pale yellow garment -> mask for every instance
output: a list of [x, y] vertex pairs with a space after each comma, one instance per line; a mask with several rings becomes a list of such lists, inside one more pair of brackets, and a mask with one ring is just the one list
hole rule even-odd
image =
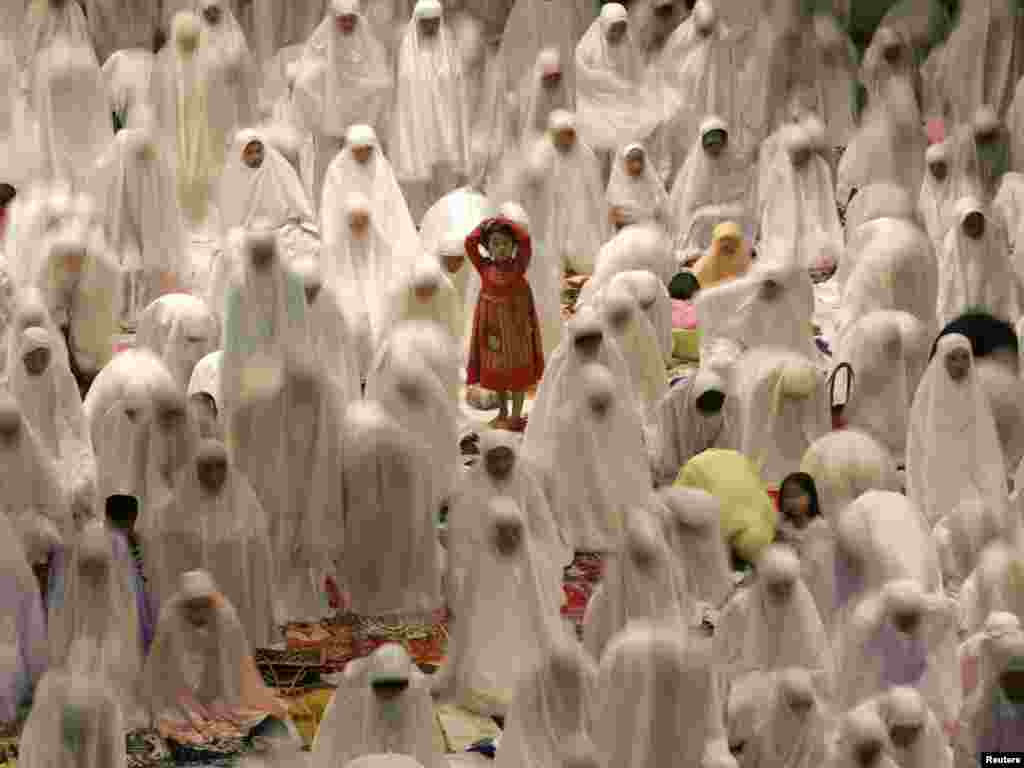
[[[708, 250], [696, 263], [693, 271], [702, 290], [742, 276], [750, 269], [751, 263], [750, 251], [743, 239], [742, 231], [738, 225], [732, 222], [722, 222], [714, 228], [712, 242]], [[740, 246], [731, 256], [721, 252], [720, 244], [724, 239], [731, 239], [739, 242]]]

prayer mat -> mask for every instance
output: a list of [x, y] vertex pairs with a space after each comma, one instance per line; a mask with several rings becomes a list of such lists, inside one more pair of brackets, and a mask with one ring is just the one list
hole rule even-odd
[[322, 664], [322, 672], [327, 673], [341, 670], [349, 660], [355, 658], [354, 639], [354, 620], [348, 616], [340, 616], [322, 621], [316, 624], [291, 624], [286, 629], [286, 643], [289, 651], [310, 652], [323, 651]]
[[0, 768], [14, 768], [18, 755], [18, 741], [14, 736], [8, 737], [0, 737]]
[[304, 690], [318, 685], [321, 681], [321, 675], [326, 667], [327, 645], [323, 644], [314, 648], [276, 650], [272, 649], [257, 649], [254, 654], [254, 660], [266, 684], [284, 694], [297, 690]]
[[163, 768], [174, 764], [170, 750], [157, 731], [148, 729], [131, 731], [126, 737], [127, 757], [127, 768]]
[[578, 636], [582, 638], [582, 625], [587, 605], [593, 593], [603, 576], [605, 562], [603, 554], [580, 552], [575, 555], [572, 564], [565, 569], [563, 580], [563, 590], [566, 598], [561, 610], [562, 616], [574, 626]]
[[428, 623], [385, 620], [373, 617], [360, 617], [354, 632], [354, 646], [355, 656], [361, 658], [371, 654], [382, 645], [393, 642], [400, 644], [405, 648], [413, 662], [422, 668], [437, 668], [443, 662], [448, 640], [447, 613], [439, 610], [434, 616], [432, 622]]
[[323, 718], [324, 713], [334, 694], [334, 689], [323, 688], [292, 696], [288, 696], [285, 701], [291, 719], [302, 738], [304, 746], [311, 747], [317, 731]]
[[470, 746], [485, 739], [495, 739], [501, 734], [501, 730], [493, 719], [475, 714], [452, 704], [446, 704], [434, 708], [444, 743], [444, 751], [448, 753], [462, 753]]

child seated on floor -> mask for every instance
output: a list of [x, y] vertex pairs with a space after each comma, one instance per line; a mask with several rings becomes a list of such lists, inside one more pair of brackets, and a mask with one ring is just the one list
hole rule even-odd
[[140, 634], [144, 649], [148, 650], [154, 634], [156, 614], [144, 574], [142, 549], [135, 527], [139, 511], [139, 499], [133, 496], [117, 494], [110, 496], [106, 499], [105, 513], [107, 526], [114, 534], [116, 557], [123, 567], [131, 568], [130, 578], [137, 606], [137, 613], [140, 625]]

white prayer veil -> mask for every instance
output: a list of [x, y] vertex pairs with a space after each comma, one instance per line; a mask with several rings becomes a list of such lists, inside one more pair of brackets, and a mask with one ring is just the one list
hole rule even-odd
[[5, 439], [0, 442], [0, 479], [5, 490], [0, 506], [14, 525], [27, 529], [35, 525], [38, 518], [44, 518], [54, 525], [58, 531], [71, 529], [68, 523], [69, 510], [68, 506], [69, 496], [62, 483], [54, 459], [39, 439], [30, 423], [25, 419], [21, 406], [9, 395], [0, 400], [0, 421], [3, 425]]
[[716, 610], [722, 607], [733, 591], [732, 573], [720, 526], [720, 503], [714, 496], [700, 489], [673, 487], [660, 490], [662, 527], [677, 567], [682, 573], [676, 583], [686, 589], [691, 598]]
[[847, 328], [842, 338], [842, 345], [835, 359], [838, 364], [848, 363], [853, 373], [853, 384], [842, 413], [847, 426], [862, 430], [882, 443], [898, 463], [903, 463], [906, 445], [909, 414], [916, 388], [912, 387], [907, 353], [904, 349], [900, 314], [913, 321], [911, 314], [888, 311], [875, 311], [863, 316]]
[[730, 434], [730, 410], [724, 406], [724, 400], [729, 399], [726, 383], [721, 376], [708, 369], [702, 369], [673, 386], [658, 405], [656, 414], [658, 441], [655, 453], [655, 475], [659, 485], [672, 485], [684, 465], [701, 451], [722, 446]]
[[[343, 502], [329, 537], [341, 581], [339, 585], [350, 592], [353, 612], [370, 616], [417, 613], [428, 615], [441, 604], [440, 580], [436, 528], [437, 507], [433, 502], [429, 459], [407, 431], [378, 403], [368, 400], [350, 403], [344, 419], [345, 452], [342, 470]], [[381, 562], [381, 554], [385, 552], [388, 560]]]
[[453, 493], [461, 467], [457, 429], [457, 412], [442, 381], [425, 362], [422, 357], [406, 350], [392, 350], [386, 366], [367, 381], [365, 397], [380, 404], [406, 433], [417, 441], [418, 447], [430, 464], [431, 505], [433, 509], [439, 511], [443, 503]]
[[[85, 419], [80, 392], [69, 365], [67, 349], [62, 335], [49, 318], [44, 305], [31, 290], [20, 295], [19, 305], [7, 330], [7, 372], [9, 390], [19, 404], [23, 416], [35, 432], [41, 444], [56, 463], [66, 488], [70, 490], [95, 478], [95, 461]], [[37, 375], [29, 372], [26, 359], [46, 349], [48, 363], [43, 371]]]
[[553, 511], [566, 542], [577, 551], [608, 551], [616, 548], [624, 523], [624, 514], [628, 508], [649, 495], [653, 485], [649, 458], [643, 442], [642, 422], [627, 397], [623, 396], [621, 381], [600, 363], [587, 363], [578, 372], [578, 387], [572, 399], [550, 412], [549, 432], [536, 455], [531, 444], [528, 450], [529, 458], [549, 472], [554, 482]]
[[[147, 558], [152, 579], [150, 588], [160, 603], [172, 596], [178, 587], [182, 574], [195, 569], [206, 570], [216, 579], [220, 590], [233, 606], [251, 644], [255, 647], [269, 647], [277, 638], [274, 606], [276, 587], [268, 520], [249, 482], [230, 459], [223, 444], [218, 441], [208, 440], [202, 442], [177, 484], [175, 506], [168, 509], [148, 532]], [[219, 486], [207, 478], [209, 472], [223, 471]]]
[[[1000, 530], [1010, 522], [1005, 464], [995, 424], [987, 398], [974, 372], [974, 360], [969, 339], [959, 334], [949, 334], [938, 339], [934, 356], [918, 388], [910, 414], [907, 448], [907, 495], [919, 508], [930, 526], [951, 514], [962, 501], [977, 496]], [[954, 380], [951, 375], [949, 358], [957, 354], [966, 361], [967, 369], [962, 379]]]
[[[879, 594], [886, 583], [897, 580], [914, 580], [927, 593], [937, 593], [942, 587], [940, 565], [933, 539], [920, 511], [903, 494], [869, 489], [844, 509], [836, 522], [835, 603], [838, 614], [833, 624], [837, 631], [843, 627], [845, 619], [867, 598]], [[842, 673], [843, 663], [837, 658], [837, 669]]]
[[723, 672], [723, 691], [738, 688], [751, 677], [799, 665], [803, 666], [823, 678], [825, 690], [831, 690], [834, 675], [833, 660], [828, 637], [810, 592], [801, 577], [799, 560], [795, 552], [785, 545], [772, 544], [766, 547], [760, 555], [755, 568], [757, 579], [750, 587], [737, 593], [723, 608], [714, 636], [715, 653]]
[[[41, 680], [34, 696], [34, 704], [19, 741], [19, 764], [32, 768], [47, 768], [70, 765], [86, 768], [125, 768], [127, 761], [124, 734], [124, 721], [116, 689], [102, 677], [95, 677], [72, 670], [52, 670]], [[77, 8], [78, 3], [68, 2]]]
[[820, 689], [820, 677], [804, 667], [793, 667], [777, 671], [770, 676], [767, 687], [756, 695], [753, 732], [743, 748], [743, 764], [756, 768], [810, 768], [824, 764], [827, 756], [829, 721], [825, 697]]
[[39, 51], [35, 65], [32, 106], [40, 125], [41, 180], [67, 182], [77, 191], [82, 191], [95, 158], [104, 151], [113, 137], [110, 108], [102, 75], [91, 47], [83, 43], [76, 44], [59, 37], [54, 44]]
[[148, 47], [153, 38], [151, 34], [144, 45], [134, 48], [115, 50], [104, 62], [101, 69], [113, 113], [125, 129], [141, 128], [137, 121], [151, 108], [148, 102], [148, 91], [156, 59], [155, 55]]
[[[601, 9], [600, 17], [592, 23], [576, 47], [575, 64], [576, 108], [580, 134], [584, 141], [598, 152], [614, 152], [625, 143], [646, 139], [662, 118], [655, 95], [645, 87], [642, 56], [629, 29], [629, 17], [626, 8], [618, 3], [606, 3]], [[616, 24], [626, 24], [626, 33], [614, 44], [607, 37], [609, 29]]]
[[602, 315], [606, 329], [622, 351], [630, 371], [630, 376], [645, 412], [648, 423], [656, 424], [655, 409], [668, 392], [668, 378], [665, 368], [664, 356], [653, 327], [634, 296], [623, 286], [611, 286], [601, 293], [599, 310]]
[[581, 291], [577, 300], [577, 307], [594, 302], [601, 291], [620, 273], [637, 270], [645, 270], [654, 273], [663, 284], [668, 285], [678, 268], [672, 253], [671, 242], [662, 230], [651, 222], [645, 222], [626, 227], [605, 243], [598, 253], [594, 272]]
[[216, 350], [220, 345], [220, 331], [218, 319], [202, 299], [186, 294], [177, 293], [164, 295], [149, 305], [140, 316], [136, 336], [136, 347], [148, 349], [161, 358], [180, 386], [188, 387], [194, 369], [199, 360]]
[[[461, 338], [462, 330], [459, 297], [451, 281], [436, 259], [421, 258], [408, 275], [400, 275], [388, 288], [386, 296], [386, 316], [380, 334], [384, 338], [397, 326], [406, 322], [430, 322], [440, 326], [449, 336], [453, 345]], [[425, 300], [418, 298], [417, 291], [431, 291], [430, 297]]]
[[[343, 139], [350, 126], [361, 123], [375, 125], [381, 120], [393, 90], [393, 78], [386, 49], [376, 37], [359, 0], [332, 0], [327, 6], [323, 19], [306, 42], [299, 60], [292, 100], [301, 123], [307, 132], [336, 141]], [[344, 16], [355, 16], [357, 20], [351, 33], [346, 34], [339, 31], [337, 19]]]
[[766, 346], [750, 348], [737, 362], [733, 377], [735, 395], [737, 399], [739, 420], [737, 427], [740, 451], [758, 465], [763, 481], [777, 485], [790, 472], [796, 471], [804, 454], [811, 444], [830, 430], [830, 414], [825, 376], [811, 360], [783, 348]]
[[822, 516], [834, 527], [837, 523], [840, 515], [848, 505], [869, 490], [899, 492], [899, 480], [896, 463], [892, 456], [876, 438], [855, 428], [831, 432], [822, 436], [809, 447], [801, 460], [800, 469], [814, 479]]
[[[480, 431], [478, 445], [480, 460], [463, 474], [448, 515], [447, 568], [447, 586], [450, 602], [459, 599], [458, 595], [468, 587], [466, 580], [479, 550], [486, 545], [486, 511], [491, 500], [497, 496], [510, 498], [518, 504], [532, 540], [538, 551], [547, 557], [548, 565], [540, 578], [549, 589], [553, 599], [560, 602], [563, 570], [571, 564], [573, 554], [558, 528], [547, 497], [545, 479], [521, 456], [519, 435], [503, 430], [490, 429]], [[494, 458], [510, 461], [511, 467], [506, 475], [501, 475], [501, 467], [493, 475], [490, 463]]]
[[814, 306], [814, 288], [806, 269], [797, 264], [783, 265], [759, 260], [745, 276], [698, 293], [696, 303], [702, 334], [702, 357], [720, 338], [736, 342], [744, 350], [752, 350], [762, 346], [774, 346], [816, 362], [821, 357], [814, 342], [811, 324]]
[[63, 585], [63, 592], [59, 606], [51, 606], [48, 627], [51, 666], [68, 669], [74, 674], [90, 675], [106, 679], [116, 686], [123, 716], [132, 724], [139, 724], [138, 689], [142, 665], [142, 648], [135, 596], [128, 572], [114, 554], [113, 533], [100, 522], [93, 522], [86, 525], [72, 549]]
[[581, 274], [593, 274], [599, 249], [606, 242], [610, 230], [599, 161], [593, 149], [577, 135], [571, 147], [565, 153], [554, 147], [554, 134], [577, 130], [576, 116], [564, 110], [556, 110], [549, 115], [548, 134], [531, 148], [527, 173], [538, 176], [542, 189], [541, 221], [531, 221], [537, 230], [534, 236], [554, 251], [549, 257]]
[[576, 642], [568, 641], [554, 644], [541, 658], [536, 667], [525, 674], [513, 700], [495, 764], [497, 768], [554, 768], [561, 765], [572, 747], [582, 741], [589, 741], [590, 716], [597, 687], [597, 665]]
[[545, 563], [545, 554], [533, 539], [520, 507], [513, 499], [498, 496], [489, 503], [484, 547], [477, 550], [475, 560], [467, 575], [468, 587], [452, 608], [453, 622], [446, 661], [434, 682], [434, 690], [444, 698], [452, 697], [460, 706], [483, 715], [505, 715], [520, 684], [559, 639], [568, 639], [568, 631], [561, 623], [558, 603], [554, 600], [550, 587], [541, 581], [549, 571]]
[[916, 688], [943, 723], [952, 723], [959, 711], [961, 700], [960, 670], [957, 661], [957, 612], [955, 602], [940, 592], [930, 594], [914, 578], [888, 581], [879, 592], [860, 603], [836, 636], [835, 650], [838, 670], [837, 707], [847, 709], [894, 686], [910, 686]]
[[[253, 129], [245, 129], [236, 133], [220, 181], [219, 211], [222, 230], [228, 231], [236, 227], [250, 228], [260, 220], [275, 229], [291, 224], [313, 226], [316, 219], [312, 207], [296, 171], [284, 156], [268, 143], [263, 133]], [[243, 158], [247, 147], [255, 143], [262, 147], [262, 164], [254, 169], [247, 166]]]
[[151, 49], [159, 24], [159, 8], [141, 0], [119, 3], [108, 0], [85, 0], [84, 5], [91, 41], [95, 47], [98, 60], [104, 64], [119, 53], [129, 50]]
[[[642, 412], [625, 358], [610, 333], [606, 331], [602, 318], [592, 307], [584, 306], [566, 323], [560, 343], [546, 363], [545, 371], [532, 406], [524, 440], [524, 451], [535, 459], [543, 453], [543, 444], [551, 437], [553, 416], [575, 397], [579, 390], [581, 367], [588, 362], [596, 362], [608, 368], [615, 377], [618, 398], [623, 399], [632, 407], [638, 421], [642, 423]], [[592, 339], [597, 350], [593, 357], [589, 356], [586, 345]], [[556, 471], [558, 463], [550, 468]]]
[[[897, 763], [884, 751], [889, 741], [885, 725], [873, 701], [865, 701], [846, 712], [839, 718], [828, 764], [832, 768], [897, 768]], [[858, 753], [864, 753], [874, 758], [867, 765]]]
[[[76, 46], [85, 46], [92, 52], [93, 45], [86, 17], [80, 4], [76, 2], [52, 3], [48, 0], [17, 4], [23, 6], [24, 14], [20, 27], [21, 35], [11, 34], [12, 40], [19, 45], [21, 66], [26, 70], [26, 76], [31, 79], [33, 66], [40, 53], [60, 40]], [[12, 34], [16, 27], [10, 27]]]
[[972, 633], [982, 630], [991, 614], [998, 612], [1011, 613], [1019, 619], [1024, 615], [1024, 560], [1021, 556], [1018, 542], [1008, 536], [1008, 540], [995, 540], [981, 553], [977, 567], [964, 587], [960, 597], [963, 622], [967, 631]]
[[918, 733], [909, 746], [898, 745], [890, 739], [889, 749], [891, 757], [902, 768], [925, 768], [932, 765], [938, 768], [949, 768], [952, 764], [952, 755], [948, 747], [948, 738], [934, 714], [916, 689], [903, 686], [892, 688], [878, 700], [879, 712], [891, 734], [895, 729], [916, 729]]
[[672, 337], [672, 303], [666, 285], [656, 273], [648, 269], [635, 269], [617, 274], [609, 280], [609, 287], [614, 289], [620, 285], [631, 293], [652, 325], [662, 350], [666, 364], [671, 363], [673, 342]]
[[[815, 118], [816, 125], [788, 125], [781, 136], [784, 145], [771, 164], [768, 181], [760, 191], [763, 207], [760, 231], [762, 241], [795, 244], [793, 252], [796, 262], [805, 268], [821, 270], [837, 266], [844, 248], [844, 237], [835, 202], [831, 168], [815, 135], [823, 135], [824, 129]], [[802, 166], [798, 166], [795, 158], [803, 153], [807, 156]]]
[[979, 685], [965, 702], [960, 716], [956, 748], [958, 764], [966, 764], [980, 752], [1012, 750], [1020, 745], [1020, 720], [1019, 709], [1010, 702], [1001, 680], [1002, 675], [1010, 669], [1019, 670], [1020, 661], [1024, 656], [1024, 634], [1019, 630], [991, 640], [984, 644], [980, 661]]
[[[610, 212], [614, 216], [617, 211], [622, 220], [630, 225], [645, 222], [655, 222], [667, 228], [668, 222], [668, 195], [647, 151], [643, 144], [631, 143], [622, 147], [616, 154], [605, 196]], [[640, 157], [644, 167], [638, 177], [631, 177], [626, 169], [627, 160], [633, 157]]]
[[977, 631], [969, 632], [966, 640], [960, 645], [958, 653], [960, 665], [963, 672], [963, 691], [965, 702], [972, 698], [978, 683], [981, 656], [994, 640], [1021, 633], [1021, 621], [1013, 612], [991, 612], [978, 627]]
[[[754, 230], [753, 211], [754, 169], [737, 144], [737, 139], [728, 123], [716, 116], [709, 116], [703, 120], [684, 163], [673, 181], [669, 197], [669, 215], [675, 226], [672, 232], [677, 253], [706, 250], [711, 245], [713, 228], [720, 223], [728, 221], [739, 223], [750, 240]], [[712, 132], [723, 132], [726, 137], [726, 146], [718, 156], [711, 155], [704, 147], [704, 141]]]
[[424, 182], [430, 180], [439, 166], [458, 174], [467, 171], [469, 158], [469, 124], [465, 72], [451, 29], [442, 22], [433, 41], [421, 40], [420, 21], [425, 18], [443, 18], [443, 11], [439, 0], [419, 0], [407, 26], [398, 52], [395, 103], [389, 145], [397, 176], [406, 182]]
[[[349, 128], [345, 136], [345, 145], [332, 162], [325, 177], [320, 212], [325, 251], [329, 252], [333, 243], [341, 242], [348, 232], [347, 221], [339, 216], [353, 195], [361, 195], [370, 202], [371, 221], [375, 221], [394, 252], [403, 263], [410, 263], [419, 253], [420, 241], [403, 194], [397, 183], [391, 163], [383, 154], [376, 132], [369, 125], [354, 125]], [[368, 148], [371, 153], [366, 164], [362, 164], [353, 156], [353, 150]]]
[[[91, 190], [105, 217], [109, 244], [119, 263], [126, 270], [144, 270], [148, 273], [167, 273], [181, 280], [188, 276], [185, 235], [182, 226], [173, 172], [165, 153], [153, 134], [156, 125], [144, 125], [119, 131], [96, 163], [90, 183]], [[140, 308], [157, 296], [137, 298]]]
[[574, 53], [576, 46], [595, 16], [592, 4], [586, 4], [578, 0], [569, 0], [563, 3], [549, 3], [542, 0], [516, 0], [508, 14], [501, 40], [501, 52], [509, 88], [521, 92], [523, 82], [529, 75], [539, 53], [546, 49], [557, 48], [564, 68], [563, 80], [572, 99], [576, 93]]
[[[1009, 244], [1006, 231], [992, 214], [990, 208], [974, 198], [962, 198], [954, 206], [949, 229], [946, 234], [939, 261], [941, 274], [937, 307], [940, 324], [948, 323], [971, 308], [984, 307], [988, 313], [1012, 323], [1017, 321], [1021, 315], [1021, 289], [1020, 280], [1009, 257]], [[985, 228], [978, 239], [970, 238], [965, 231], [967, 219], [981, 216]]]
[[[947, 228], [947, 212], [952, 184], [952, 147], [950, 139], [930, 146], [926, 153], [926, 163], [928, 169], [921, 187], [918, 205], [918, 211], [923, 220], [927, 232], [937, 247], [944, 241]], [[931, 170], [937, 166], [945, 166], [946, 176], [940, 180]]]
[[217, 411], [217, 425], [221, 431], [224, 427], [223, 400], [220, 393], [221, 391], [220, 382], [223, 357], [223, 350], [217, 350], [205, 356], [195, 365], [189, 383], [186, 394], [190, 398], [197, 394], [206, 394], [212, 398]]
[[[424, 768], [443, 768], [446, 760], [434, 741], [435, 721], [428, 680], [412, 661], [404, 648], [396, 643], [388, 643], [375, 650], [371, 656], [351, 662], [343, 672], [343, 680], [325, 710], [313, 744], [310, 765], [314, 768], [331, 768], [338, 765], [373, 764], [366, 756], [383, 753], [408, 756], [409, 762]], [[374, 684], [403, 684], [407, 686], [394, 698], [385, 698], [374, 690]]]
[[[562, 58], [557, 48], [546, 48], [537, 54], [530, 80], [522, 84], [519, 93], [518, 136], [520, 148], [525, 151], [532, 146], [535, 140], [542, 137], [547, 130], [550, 116], [555, 110], [571, 110], [575, 95], [567, 85], [569, 73], [564, 71]], [[560, 77], [556, 87], [545, 86], [544, 78], [555, 75]]]
[[434, 323], [422, 322], [411, 322], [398, 325], [383, 342], [377, 351], [367, 384], [369, 389], [371, 379], [383, 373], [390, 364], [392, 358], [408, 360], [418, 357], [443, 384], [453, 406], [457, 409], [461, 386], [460, 373], [460, 358], [448, 335]]
[[310, 315], [310, 331], [313, 337], [311, 342], [315, 359], [319, 360], [324, 371], [332, 377], [346, 403], [361, 397], [360, 373], [357, 340], [344, 310], [342, 301], [335, 289], [331, 286], [324, 285], [320, 265], [313, 258], [303, 257], [291, 264], [291, 270], [303, 281]]
[[625, 524], [618, 549], [609, 559], [602, 582], [588, 602], [583, 623], [583, 646], [595, 661], [599, 660], [611, 639], [632, 621], [645, 620], [678, 626], [682, 630], [695, 622], [694, 603], [685, 584], [679, 582], [686, 575], [676, 566], [657, 514], [650, 507], [659, 506], [657, 497], [649, 497], [643, 503], [631, 505], [624, 513]]
[[[283, 720], [287, 717], [283, 706], [263, 682], [255, 666], [244, 628], [235, 609], [219, 591], [211, 576], [206, 571], [193, 571], [182, 575], [178, 592], [162, 605], [155, 637], [147, 659], [143, 679], [146, 698], [155, 721], [170, 720], [171, 724], [191, 715], [196, 703], [205, 708], [223, 708], [249, 716], [271, 714]], [[200, 601], [205, 603], [205, 624], [201, 627], [194, 626], [193, 605]]]
[[711, 750], [728, 753], [715, 668], [709, 650], [693, 643], [676, 628], [643, 622], [634, 624], [616, 636], [606, 650], [599, 669], [599, 692], [593, 733], [596, 748], [606, 756], [607, 765], [651, 768], [673, 762], [688, 765], [699, 765]]

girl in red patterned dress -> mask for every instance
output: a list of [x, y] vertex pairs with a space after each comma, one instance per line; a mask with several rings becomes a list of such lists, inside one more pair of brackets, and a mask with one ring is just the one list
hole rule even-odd
[[[501, 217], [483, 221], [466, 239], [466, 255], [480, 274], [481, 288], [475, 312], [467, 373], [467, 386], [478, 385], [498, 393], [500, 414], [490, 424], [495, 428], [523, 431], [526, 421], [522, 413], [526, 392], [541, 379], [544, 367], [540, 330], [532, 292], [525, 275], [531, 260], [531, 242], [528, 234], [519, 226], [507, 219]], [[488, 258], [480, 253], [481, 240], [486, 246]], [[508, 399], [512, 399], [512, 417], [508, 412]]]

